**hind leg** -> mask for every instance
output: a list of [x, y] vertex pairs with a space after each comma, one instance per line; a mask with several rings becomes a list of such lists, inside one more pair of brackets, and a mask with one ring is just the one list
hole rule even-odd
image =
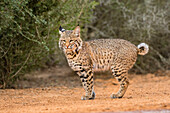
[[129, 83], [128, 79], [127, 78], [127, 71], [118, 69], [114, 68], [116, 69], [112, 68], [111, 69], [112, 73], [115, 78], [117, 79], [120, 84], [120, 88], [118, 92], [116, 94], [112, 94], [111, 97], [112, 98], [122, 98], [124, 95], [128, 87]]

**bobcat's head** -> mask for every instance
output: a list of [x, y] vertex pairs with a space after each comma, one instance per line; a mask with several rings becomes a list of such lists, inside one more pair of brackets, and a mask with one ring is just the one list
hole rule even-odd
[[80, 27], [78, 26], [73, 30], [67, 30], [63, 29], [60, 25], [59, 32], [60, 33], [59, 46], [62, 50], [63, 48], [64, 54], [65, 52], [66, 57], [70, 59], [76, 57], [80, 50], [81, 50], [83, 41], [82, 40], [80, 37]]

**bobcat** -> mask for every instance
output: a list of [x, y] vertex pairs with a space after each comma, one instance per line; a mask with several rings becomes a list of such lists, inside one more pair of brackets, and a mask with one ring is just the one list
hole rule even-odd
[[111, 70], [113, 76], [117, 79], [120, 84], [120, 88], [118, 92], [116, 94], [112, 94], [110, 98], [122, 98], [126, 91], [129, 84], [127, 77], [128, 70], [133, 66], [136, 61], [138, 53], [140, 55], [144, 55], [148, 53], [149, 49], [148, 45], [144, 43], [139, 44], [137, 47], [133, 44], [125, 40], [121, 39], [100, 39], [89, 41], [83, 41], [80, 37], [80, 27], [78, 26], [73, 30], [67, 30], [63, 29], [60, 25], [59, 31], [60, 35], [61, 35], [59, 41], [59, 47], [63, 50], [66, 57], [69, 65], [79, 76], [81, 80], [83, 86], [85, 90], [85, 95], [80, 99], [85, 100], [95, 99], [95, 94], [93, 86], [94, 82], [93, 81], [93, 72], [96, 71], [102, 71]]

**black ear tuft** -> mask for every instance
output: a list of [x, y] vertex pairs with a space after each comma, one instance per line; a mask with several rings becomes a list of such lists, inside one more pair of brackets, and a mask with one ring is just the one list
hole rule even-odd
[[59, 29], [61, 32], [63, 28], [60, 26]]
[[60, 26], [59, 29], [62, 33], [63, 32], [66, 30], [64, 29]]

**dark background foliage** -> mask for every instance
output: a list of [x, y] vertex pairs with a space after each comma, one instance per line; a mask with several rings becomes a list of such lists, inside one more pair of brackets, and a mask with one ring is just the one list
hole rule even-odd
[[99, 1], [99, 5], [95, 8], [93, 17], [91, 22], [87, 26], [89, 29], [87, 36], [88, 39], [104, 38], [120, 38], [125, 39], [135, 44], [136, 46], [142, 42], [144, 42], [148, 44], [150, 48], [149, 47], [150, 50], [148, 54], [144, 56], [138, 56], [138, 59], [134, 67], [131, 71], [131, 72], [142, 73], [154, 72], [158, 70], [165, 70], [170, 68], [170, 12], [170, 7], [169, 9], [170, 1], [168, 0], [138, 0], [134, 1], [128, 0], [106, 0], [108, 1], [97, 0], [98, 3]]
[[58, 28], [61, 24], [66, 29], [74, 29], [79, 24], [81, 28], [81, 36], [83, 40], [89, 40], [101, 38], [122, 38], [128, 40], [136, 45], [142, 42], [147, 43], [150, 47], [150, 52], [145, 56], [139, 56], [137, 62], [131, 72], [142, 73], [154, 72], [158, 70], [165, 70], [170, 68], [170, 32], [170, 28], [169, 24], [170, 16], [169, 0], [138, 0], [134, 1], [128, 0], [96, 0], [92, 1], [88, 0], [2, 0], [0, 3], [0, 88], [10, 87], [10, 85], [24, 74], [40, 68], [48, 68], [57, 65], [67, 65], [61, 50], [58, 47], [58, 37], [59, 39]]

